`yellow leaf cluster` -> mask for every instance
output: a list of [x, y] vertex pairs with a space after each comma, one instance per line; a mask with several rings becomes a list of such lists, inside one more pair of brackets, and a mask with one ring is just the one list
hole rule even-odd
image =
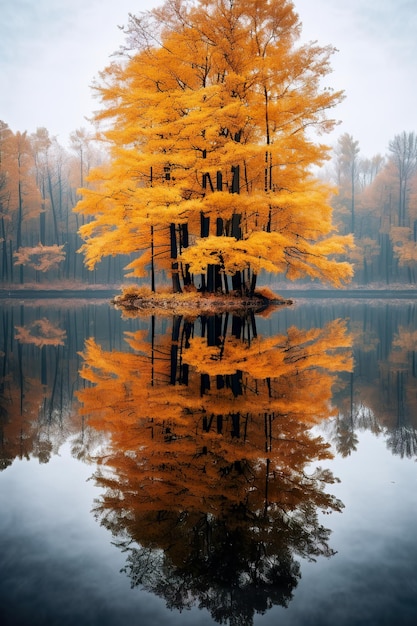
[[40, 243], [36, 246], [32, 247], [21, 247], [14, 253], [15, 265], [28, 265], [38, 271], [45, 272], [51, 269], [57, 268], [61, 262], [65, 260], [64, 245], [54, 244], [56, 245], [45, 246]]
[[[205, 271], [212, 263], [231, 276], [245, 269], [256, 275], [261, 270], [285, 273], [291, 278], [307, 275], [339, 284], [350, 277], [349, 265], [337, 263], [334, 256], [346, 253], [351, 241], [335, 237], [330, 202], [331, 189], [313, 178], [311, 168], [329, 158], [327, 146], [309, 140], [311, 127], [326, 132], [336, 123], [326, 115], [342, 98], [342, 93], [321, 88], [321, 81], [329, 72], [333, 47], [297, 44], [301, 28], [292, 3], [282, 0], [267, 2], [199, 0], [195, 3], [181, 0], [148, 13], [150, 27], [142, 21], [137, 46], [125, 61], [106, 67], [96, 88], [104, 108], [96, 114], [96, 121], [105, 125], [102, 134], [110, 148], [110, 162], [89, 175], [89, 189], [81, 190], [83, 197], [75, 210], [91, 219], [80, 230], [87, 267], [92, 268], [106, 255], [131, 253], [141, 255], [148, 248], [154, 268], [170, 269], [166, 259], [171, 260], [173, 273], [178, 272], [177, 253], [191, 274]], [[136, 260], [129, 267], [134, 275], [143, 275], [146, 263]], [[150, 228], [159, 235], [158, 252], [150, 243]]]

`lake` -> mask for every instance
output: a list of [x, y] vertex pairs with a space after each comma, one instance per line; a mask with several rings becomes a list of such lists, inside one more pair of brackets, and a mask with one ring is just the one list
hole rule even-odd
[[192, 320], [176, 317], [128, 316], [104, 299], [0, 299], [0, 413], [1, 417], [0, 528], [0, 617], [2, 625], [159, 625], [302, 626], [413, 625], [417, 617], [417, 301], [407, 299], [299, 298], [291, 306], [247, 318], [226, 315]]

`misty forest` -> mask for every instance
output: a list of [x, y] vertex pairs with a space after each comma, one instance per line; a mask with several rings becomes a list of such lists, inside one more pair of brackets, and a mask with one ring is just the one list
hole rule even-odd
[[391, 138], [385, 154], [361, 155], [360, 138], [343, 133], [332, 148], [320, 141], [337, 123], [337, 104], [345, 97], [327, 86], [334, 47], [297, 43], [301, 29], [297, 14], [284, 3], [248, 8], [242, 3], [221, 3], [217, 8], [169, 2], [158, 10], [129, 17], [125, 46], [92, 86], [103, 106], [95, 114], [93, 130], [75, 129], [65, 147], [45, 129], [12, 132], [5, 121], [0, 122], [0, 277], [3, 285], [42, 287], [57, 285], [118, 285], [131, 282], [148, 285], [153, 291], [162, 285], [170, 285], [175, 293], [192, 287], [212, 292], [253, 291], [258, 281], [270, 285], [287, 281], [338, 286], [351, 282], [352, 287], [414, 284], [417, 254], [417, 134], [408, 130]]

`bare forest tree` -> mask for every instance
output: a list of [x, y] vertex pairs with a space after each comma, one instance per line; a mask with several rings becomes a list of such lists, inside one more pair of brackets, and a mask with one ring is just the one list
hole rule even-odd
[[395, 136], [393, 140], [389, 142], [389, 150], [398, 175], [398, 226], [402, 227], [410, 225], [407, 214], [407, 200], [409, 192], [409, 185], [411, 177], [416, 173], [417, 167], [417, 135], [413, 132], [404, 132]]

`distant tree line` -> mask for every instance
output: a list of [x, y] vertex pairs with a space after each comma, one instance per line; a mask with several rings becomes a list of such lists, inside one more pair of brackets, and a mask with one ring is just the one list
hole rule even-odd
[[405, 131], [395, 136], [389, 143], [387, 155], [378, 154], [370, 158], [361, 158], [359, 142], [346, 132], [340, 137], [334, 151], [332, 172], [327, 174], [336, 183], [339, 193], [333, 199], [334, 217], [340, 233], [354, 233], [355, 248], [350, 254], [349, 260], [354, 264], [355, 276], [354, 283], [361, 285], [380, 283], [387, 285], [398, 283], [416, 283], [417, 256], [417, 133]]
[[35, 133], [13, 132], [6, 123], [0, 120], [0, 280], [3, 285], [61, 283], [118, 283], [122, 274], [122, 268], [128, 261], [122, 258], [108, 258], [93, 272], [86, 271], [82, 256], [76, 253], [82, 243], [77, 231], [82, 224], [82, 218], [72, 211], [79, 198], [76, 189], [86, 185], [85, 179], [92, 166], [96, 166], [106, 158], [105, 150], [99, 148], [92, 135], [83, 128], [75, 130], [69, 137], [69, 148], [65, 148], [44, 128], [38, 128]]
[[[77, 253], [83, 243], [77, 231], [89, 218], [72, 211], [80, 198], [77, 189], [88, 186], [87, 178], [91, 168], [103, 165], [108, 157], [106, 151], [86, 129], [80, 128], [71, 133], [68, 148], [64, 147], [44, 128], [38, 128], [35, 133], [13, 132], [5, 122], [0, 121], [0, 279], [3, 285], [60, 283], [119, 284], [125, 280], [123, 268], [134, 259], [133, 255], [107, 256], [91, 271], [86, 269], [82, 255]], [[347, 133], [340, 136], [334, 149], [331, 164], [322, 174], [326, 181], [335, 184], [338, 192], [333, 199], [334, 221], [341, 235], [354, 233], [355, 246], [346, 259], [354, 265], [354, 285], [389, 284], [415, 284], [417, 272], [417, 133], [404, 131], [389, 142], [386, 155], [377, 154], [369, 158], [361, 156], [359, 141]]]

